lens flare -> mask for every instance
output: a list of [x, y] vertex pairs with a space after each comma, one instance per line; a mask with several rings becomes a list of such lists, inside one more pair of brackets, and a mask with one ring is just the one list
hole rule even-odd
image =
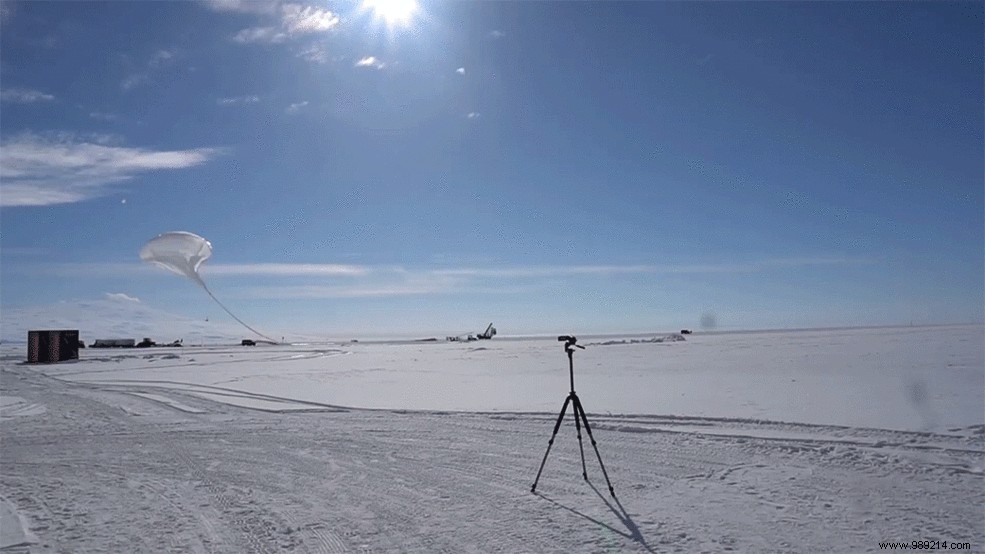
[[362, 8], [371, 12], [374, 18], [381, 20], [388, 28], [403, 27], [409, 26], [415, 18], [420, 8], [419, 3], [415, 0], [363, 0], [362, 4]]

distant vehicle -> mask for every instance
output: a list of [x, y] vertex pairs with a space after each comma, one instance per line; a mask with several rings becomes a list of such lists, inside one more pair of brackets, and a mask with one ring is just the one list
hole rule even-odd
[[680, 334], [684, 335], [685, 334], [692, 334], [692, 331], [688, 329], [682, 329], [680, 332]]
[[496, 329], [494, 328], [492, 323], [490, 323], [486, 330], [482, 333], [477, 335], [477, 339], [490, 339], [496, 335]]
[[256, 341], [249, 339], [244, 339], [240, 342], [242, 346], [256, 346]]
[[152, 347], [157, 346], [156, 342], [149, 338], [145, 337], [142, 341], [136, 344], [136, 347], [141, 348]]
[[135, 339], [96, 339], [91, 346], [93, 348], [130, 348], [135, 346]]

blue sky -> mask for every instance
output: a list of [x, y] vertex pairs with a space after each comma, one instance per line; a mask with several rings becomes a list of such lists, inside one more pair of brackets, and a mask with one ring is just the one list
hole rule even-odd
[[129, 298], [164, 312], [201, 320], [229, 320], [193, 282], [140, 263], [140, 246], [161, 232], [183, 230], [205, 236], [216, 250], [202, 272], [213, 291], [239, 316], [272, 336], [295, 333], [450, 334], [479, 330], [493, 320], [502, 334], [653, 331], [700, 326], [702, 314], [712, 314], [720, 329], [982, 322], [985, 249], [983, 190], [983, 3], [800, 3], [314, 2], [4, 2], [0, 36], [0, 308], [11, 314], [66, 303]]

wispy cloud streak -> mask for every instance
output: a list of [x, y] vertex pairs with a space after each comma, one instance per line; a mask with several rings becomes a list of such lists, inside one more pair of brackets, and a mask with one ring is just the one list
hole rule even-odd
[[298, 286], [257, 287], [240, 290], [240, 294], [246, 297], [284, 300], [295, 299], [371, 298], [406, 296], [447, 295], [462, 294], [518, 294], [531, 291], [529, 287], [506, 287], [472, 286], [455, 283], [434, 282], [436, 283], [425, 283], [382, 285], [355, 285], [321, 286], [316, 285]]
[[93, 111], [88, 114], [91, 119], [108, 122], [117, 122], [121, 120], [121, 116], [118, 114], [110, 112]]
[[130, 180], [143, 173], [188, 168], [203, 164], [218, 154], [221, 150], [213, 148], [165, 151], [103, 144], [70, 136], [44, 137], [31, 134], [26, 134], [2, 141], [0, 147], [0, 206], [40, 206], [78, 202], [110, 193], [109, 185]]
[[311, 6], [302, 6], [298, 4], [284, 4], [282, 8], [282, 25], [287, 32], [292, 35], [313, 33], [331, 30], [340, 22], [339, 17], [331, 11]]
[[262, 263], [260, 264], [219, 264], [203, 266], [203, 272], [210, 275], [239, 276], [249, 275], [256, 276], [268, 275], [273, 276], [352, 276], [365, 275], [374, 271], [370, 267], [354, 265], [334, 264], [288, 264]]
[[55, 100], [54, 96], [37, 90], [20, 88], [12, 88], [0, 90], [0, 101], [5, 102], [27, 104], [41, 102], [49, 102]]
[[373, 68], [378, 70], [385, 68], [385, 63], [381, 61], [374, 56], [367, 56], [360, 59], [354, 63], [354, 67]]
[[[682, 265], [601, 265], [513, 267], [505, 268], [460, 268], [434, 269], [376, 265], [266, 263], [242, 264], [204, 264], [202, 274], [210, 283], [222, 279], [227, 294], [237, 297], [287, 300], [349, 298], [375, 298], [438, 295], [482, 295], [527, 294], [555, 287], [558, 279], [580, 279], [587, 284], [619, 275], [690, 274], [728, 274], [762, 272], [788, 268], [802, 268], [814, 266], [843, 266], [876, 263], [872, 260], [862, 259], [817, 257], [775, 259], [728, 264]], [[174, 279], [173, 275], [147, 264], [133, 263], [105, 263], [101, 264], [18, 264], [16, 271], [20, 273], [41, 273], [65, 276], [112, 276], [139, 275], [143, 278], [164, 277]], [[250, 277], [247, 287], [241, 279], [238, 285], [235, 278]]]
[[277, 3], [263, 2], [253, 5], [249, 3], [232, 0], [211, 1], [208, 6], [217, 11], [248, 13], [269, 16], [279, 15], [279, 22], [275, 23], [242, 29], [233, 36], [232, 40], [241, 44], [264, 43], [272, 44], [284, 42], [290, 38], [330, 31], [340, 23], [340, 17], [332, 11], [314, 6], [294, 3]]
[[216, 103], [221, 106], [232, 106], [256, 103], [260, 101], [259, 97], [255, 95], [248, 95], [244, 96], [240, 96], [219, 98]]
[[246, 13], [259, 14], [272, 14], [276, 13], [280, 2], [279, 0], [206, 0], [205, 5], [211, 9], [218, 12]]
[[459, 268], [432, 270], [435, 275], [463, 277], [512, 278], [556, 277], [573, 276], [603, 276], [623, 274], [696, 274], [723, 273], [744, 273], [764, 271], [775, 268], [872, 263], [868, 260], [844, 258], [786, 258], [724, 264], [636, 265], [587, 265], [565, 266], [538, 266], [495, 268]]
[[[442, 284], [463, 283], [476, 278], [508, 279], [592, 276], [603, 277], [624, 274], [703, 274], [760, 272], [775, 269], [821, 266], [843, 266], [872, 264], [877, 261], [867, 258], [818, 257], [782, 258], [726, 264], [678, 264], [655, 265], [649, 264], [542, 266], [521, 266], [494, 268], [442, 268], [438, 269], [410, 268], [394, 265], [279, 263], [222, 264], [208, 262], [202, 266], [202, 273], [215, 276], [257, 276], [364, 277], [400, 279], [406, 282], [416, 279], [418, 283], [427, 282], [438, 282]], [[75, 264], [53, 264], [46, 266], [50, 271], [76, 274], [105, 275], [147, 270], [150, 266], [137, 263], [79, 263]]]
[[294, 103], [290, 104], [285, 110], [286, 113], [291, 115], [299, 113], [304, 108], [309, 105], [309, 101], [300, 101], [302, 102]]
[[[232, 276], [329, 277], [362, 276], [373, 273], [402, 275], [406, 273], [402, 268], [387, 266], [366, 266], [346, 264], [298, 264], [276, 263], [234, 264], [221, 264], [208, 262], [201, 267], [202, 275], [219, 276]], [[174, 278], [172, 274], [146, 263], [108, 262], [98, 263], [70, 263], [19, 265], [19, 271], [31, 273], [57, 274], [67, 276], [103, 276], [145, 274], [157, 274]]]
[[240, 30], [232, 37], [233, 41], [241, 44], [264, 43], [274, 44], [284, 42], [287, 38], [287, 34], [274, 27], [267, 26], [265, 27], [253, 27]]
[[130, 74], [121, 81], [121, 88], [125, 91], [129, 91], [138, 86], [146, 84], [150, 82], [152, 73], [158, 71], [172, 63], [175, 57], [175, 53], [171, 50], [159, 49], [151, 56], [146, 65], [147, 69]]

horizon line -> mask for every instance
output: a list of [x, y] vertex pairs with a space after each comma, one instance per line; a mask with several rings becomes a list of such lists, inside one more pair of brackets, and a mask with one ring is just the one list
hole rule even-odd
[[[918, 329], [925, 328], [985, 326], [985, 320], [976, 322], [943, 322], [912, 324], [883, 324], [806, 327], [728, 328], [724, 329], [694, 330], [688, 334], [701, 335], [708, 335], [797, 332], [890, 329]], [[351, 343], [353, 338], [342, 338], [348, 336], [360, 340], [358, 335], [366, 336], [368, 342], [420, 342], [435, 339], [439, 342], [447, 342], [441, 337], [435, 336], [431, 333], [412, 334], [393, 333], [377, 334], [355, 332], [347, 335], [340, 335], [336, 333], [326, 333], [324, 339], [301, 335], [292, 342], [334, 342]], [[578, 333], [583, 337], [598, 337], [603, 338], [679, 334], [679, 331], [631, 331], [619, 332], [615, 331]], [[525, 340], [548, 339], [558, 336], [557, 333], [533, 332], [534, 333], [497, 334], [495, 338], [511, 340]], [[27, 344], [27, 340], [16, 339], [10, 340], [0, 339], [0, 344]], [[204, 343], [202, 346], [229, 345], [225, 342]], [[55, 329], [31, 329], [34, 330], [64, 330], [71, 326]]]

